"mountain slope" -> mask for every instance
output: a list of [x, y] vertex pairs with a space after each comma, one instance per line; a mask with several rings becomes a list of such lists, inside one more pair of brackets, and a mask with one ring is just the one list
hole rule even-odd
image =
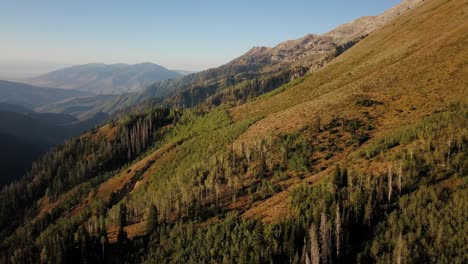
[[0, 144], [3, 148], [0, 160], [0, 166], [2, 173], [0, 180], [0, 186], [19, 178], [25, 174], [31, 167], [32, 162], [54, 146], [61, 144], [72, 136], [76, 136], [100, 124], [108, 117], [105, 115], [97, 115], [85, 121], [80, 121], [76, 118], [70, 115], [65, 114], [37, 113], [28, 109], [13, 105], [0, 103]]
[[227, 103], [242, 103], [270, 91], [320, 68], [358, 42], [368, 34], [378, 28], [418, 5], [422, 0], [407, 0], [378, 16], [364, 17], [343, 25], [323, 35], [308, 35], [300, 39], [283, 42], [272, 48], [258, 47], [252, 49], [238, 58], [220, 67], [192, 74], [179, 78], [156, 82], [139, 92], [127, 94], [98, 96], [81, 99], [67, 100], [46, 106], [39, 110], [57, 113], [72, 113], [76, 116], [80, 117], [101, 111], [111, 114], [122, 108], [137, 104], [150, 98], [163, 98], [167, 105], [190, 107], [205, 105], [209, 107]]
[[421, 0], [406, 0], [393, 8], [377, 16], [363, 17], [338, 27], [330, 32], [320, 35], [308, 35], [302, 38], [283, 42], [274, 47], [256, 47], [230, 62], [217, 68], [186, 76], [184, 78], [156, 83], [145, 90], [149, 96], [153, 92], [169, 91], [179, 91], [178, 95], [174, 96], [170, 101], [176, 104], [189, 107], [200, 104], [208, 97], [220, 92], [224, 89], [240, 87], [244, 81], [257, 80], [261, 83], [265, 82], [265, 78], [282, 76], [286, 81], [280, 83], [274, 82], [265, 92], [304, 75], [309, 71], [314, 71], [320, 68], [375, 30], [420, 4]]
[[89, 64], [73, 66], [48, 73], [28, 80], [28, 82], [35, 85], [59, 87], [67, 89], [74, 89], [89, 92], [96, 94], [118, 94], [137, 91], [157, 81], [181, 77], [182, 75], [174, 71], [171, 71], [159, 65], [150, 63], [143, 63], [134, 65], [122, 64]]
[[[468, 205], [467, 201], [468, 151], [466, 76], [468, 18], [466, 0], [433, 0], [427, 1], [374, 32], [319, 70], [296, 82], [243, 105], [232, 107], [227, 105], [206, 111], [202, 109], [150, 109], [145, 113], [130, 115], [67, 143], [58, 150], [50, 153], [35, 165], [30, 176], [2, 190], [0, 194], [1, 260], [15, 262], [33, 262], [186, 263], [465, 263], [466, 255]], [[73, 155], [77, 160], [64, 159]]]
[[85, 97], [68, 99], [50, 104], [37, 108], [38, 112], [55, 113], [59, 114], [61, 113], [73, 115], [82, 120], [84, 120], [98, 113], [105, 113], [110, 116], [114, 115], [116, 113], [121, 112], [128, 108], [139, 108], [149, 103], [154, 104], [163, 102], [161, 98], [155, 97], [146, 97], [142, 94], [138, 93], [129, 93], [131, 94], [117, 95], [100, 95]]
[[0, 80], [0, 102], [5, 103], [22, 106], [28, 108], [33, 109], [37, 107], [70, 98], [90, 96], [90, 93], [80, 91], [51, 88], [39, 87], [21, 83]]
[[[258, 135], [264, 136], [274, 131], [276, 133], [298, 128], [312, 121], [316, 114], [329, 118], [337, 111], [343, 112], [356, 110], [352, 103], [360, 96], [365, 96], [385, 103], [387, 108], [395, 109], [395, 115], [402, 117], [410, 114], [412, 108], [418, 109], [419, 115], [427, 114], [430, 110], [446, 104], [452, 100], [466, 99], [466, 50], [463, 46], [467, 43], [466, 22], [462, 13], [450, 19], [444, 14], [434, 14], [440, 21], [430, 20], [428, 12], [415, 18], [411, 15], [403, 15], [397, 22], [385, 26], [376, 33], [371, 35], [331, 63], [324, 69], [315, 73], [305, 81], [277, 96], [246, 104], [232, 110], [235, 119], [255, 115], [268, 117], [251, 129], [253, 135], [244, 135], [248, 137]], [[456, 13], [452, 3], [438, 8], [446, 12]], [[407, 117], [401, 120], [392, 118], [393, 122], [411, 122]], [[440, 32], [436, 39], [434, 36], [436, 32]], [[436, 82], [432, 76], [438, 77]]]
[[244, 65], [257, 72], [267, 72], [276, 71], [290, 66], [290, 64], [308, 67], [314, 70], [319, 68], [324, 65], [335, 56], [342, 52], [347, 48], [366, 36], [371, 32], [377, 29], [413, 8], [419, 5], [420, 0], [405, 0], [393, 8], [377, 16], [362, 17], [338, 27], [327, 33], [320, 35], [309, 34], [299, 39], [283, 42], [272, 48], [264, 47], [255, 47], [240, 57], [221, 67], [218, 71], [230, 72], [226, 69], [232, 69]]

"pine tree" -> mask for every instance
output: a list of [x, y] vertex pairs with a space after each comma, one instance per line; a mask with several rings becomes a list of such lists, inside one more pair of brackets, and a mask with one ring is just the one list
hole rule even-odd
[[341, 172], [339, 164], [337, 164], [335, 168], [333, 177], [335, 185], [339, 188], [343, 187], [342, 186], [342, 179]]
[[342, 187], [346, 187], [348, 184], [348, 172], [346, 164], [345, 165], [342, 170], [341, 173], [341, 179], [342, 179], [341, 181]]
[[127, 225], [126, 224], [127, 210], [127, 209], [125, 204], [121, 203], [123, 204], [120, 204], [119, 217], [119, 227], [122, 228]]
[[107, 237], [103, 235], [100, 238], [100, 243], [102, 246], [102, 257], [104, 260], [105, 256], [105, 246], [107, 243]]
[[147, 223], [147, 233], [150, 234], [154, 232], [157, 228], [158, 224], [158, 212], [156, 206], [153, 204], [150, 205]]
[[117, 237], [117, 241], [120, 243], [125, 242], [127, 239], [127, 234], [124, 228], [121, 226], [119, 229]]

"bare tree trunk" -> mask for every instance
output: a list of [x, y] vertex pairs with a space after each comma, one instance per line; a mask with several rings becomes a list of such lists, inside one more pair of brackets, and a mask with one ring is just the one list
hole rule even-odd
[[400, 233], [397, 244], [397, 248], [396, 261], [397, 264], [401, 264], [402, 260], [402, 234]]
[[402, 184], [402, 164], [400, 163], [398, 171], [398, 180], [397, 184], [398, 186], [399, 194], [401, 194]]
[[451, 134], [448, 142], [448, 146], [447, 159], [447, 166], [449, 165], [451, 153], [451, 150], [453, 138], [453, 134]]
[[336, 208], [335, 223], [335, 227], [336, 245], [336, 255], [338, 259], [340, 249], [341, 237], [341, 217], [339, 204], [337, 204]]
[[371, 190], [369, 193], [369, 196], [365, 207], [364, 214], [365, 220], [366, 220], [369, 227], [370, 227], [371, 220], [372, 216], [373, 206], [373, 200], [372, 202], [373, 194]]
[[307, 253], [306, 247], [306, 243], [304, 243], [303, 252], [303, 256], [301, 257], [305, 260], [304, 261], [303, 263], [307, 264], [311, 264], [311, 259], [310, 259], [308, 254]]
[[330, 231], [329, 222], [325, 212], [322, 212], [320, 227], [320, 232], [322, 243], [322, 257], [323, 263], [327, 263], [330, 255]]
[[391, 163], [388, 167], [388, 202], [390, 202], [392, 193], [392, 167]]
[[310, 231], [311, 249], [311, 260], [312, 264], [319, 264], [320, 262], [320, 256], [318, 240], [317, 235], [316, 228], [315, 224], [312, 223]]

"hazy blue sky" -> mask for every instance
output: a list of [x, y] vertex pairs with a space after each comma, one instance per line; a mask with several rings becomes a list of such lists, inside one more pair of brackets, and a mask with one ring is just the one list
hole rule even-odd
[[125, 63], [154, 62], [172, 69], [199, 70], [221, 65], [240, 55], [254, 46], [273, 46], [285, 40], [298, 38], [309, 33], [323, 33], [341, 24], [364, 15], [376, 15], [397, 4], [399, 0], [284, 0], [280, 1], [272, 0], [202, 0], [194, 1], [166, 0], [129, 1], [79, 0], [74, 1], [64, 0], [0, 0], [0, 77], [9, 74], [34, 74], [67, 65], [95, 62], [112, 63]]

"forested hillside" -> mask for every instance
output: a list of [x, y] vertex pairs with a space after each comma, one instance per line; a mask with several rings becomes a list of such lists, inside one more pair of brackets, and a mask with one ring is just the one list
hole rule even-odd
[[0, 187], [14, 180], [18, 179], [30, 169], [33, 161], [38, 158], [49, 150], [54, 146], [61, 144], [71, 137], [79, 135], [92, 128], [100, 125], [107, 119], [107, 115], [100, 113], [90, 117], [83, 121], [78, 120], [77, 118], [67, 114], [38, 113], [26, 108], [15, 105], [0, 103], [0, 144], [4, 150], [0, 154], [0, 166], [2, 170], [0, 177]]
[[320, 69], [281, 86], [276, 85], [290, 78], [286, 75], [247, 80], [224, 91], [210, 90], [210, 85], [200, 87], [200, 96], [186, 96], [197, 108], [158, 107], [150, 104], [119, 113], [108, 124], [68, 141], [37, 160], [24, 178], [0, 190], [0, 262], [11, 263], [384, 263], [466, 263], [468, 238], [468, 188], [468, 127], [467, 69], [468, 21], [466, 0], [427, 0], [371, 33]]

